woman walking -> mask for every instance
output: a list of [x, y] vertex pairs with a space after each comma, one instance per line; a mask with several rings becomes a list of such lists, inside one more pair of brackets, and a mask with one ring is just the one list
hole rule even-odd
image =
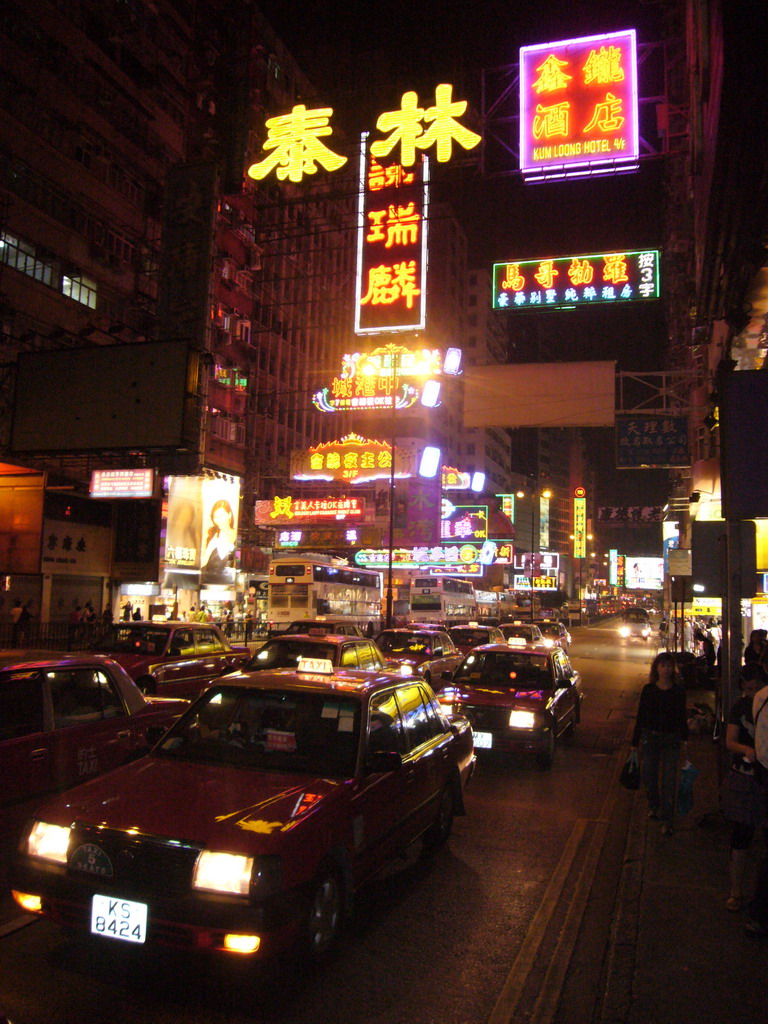
[[650, 819], [661, 819], [663, 833], [670, 836], [673, 832], [678, 776], [678, 765], [682, 745], [686, 759], [688, 734], [685, 691], [678, 681], [677, 665], [674, 656], [668, 652], [662, 652], [655, 657], [651, 665], [649, 681], [642, 690], [632, 740], [632, 750], [641, 749], [641, 777], [648, 801]]

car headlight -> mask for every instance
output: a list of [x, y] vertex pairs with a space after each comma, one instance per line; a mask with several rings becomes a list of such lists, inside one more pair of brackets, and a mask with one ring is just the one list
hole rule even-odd
[[254, 862], [252, 857], [212, 851], [202, 850], [199, 856], [194, 870], [192, 882], [193, 888], [203, 890], [240, 895], [249, 895]]
[[625, 626], [619, 628], [619, 635], [623, 638], [628, 638], [630, 635], [630, 629]]
[[554, 648], [555, 642], [552, 638], [546, 637], [543, 640], [544, 646], [548, 648]]
[[649, 627], [644, 627], [642, 631], [643, 636], [647, 637], [649, 636], [651, 631]]
[[535, 723], [535, 715], [533, 712], [520, 710], [511, 710], [509, 718], [509, 726], [515, 728], [521, 728], [530, 729], [534, 727]]
[[69, 842], [71, 833], [71, 828], [51, 824], [43, 821], [35, 821], [27, 839], [27, 855], [66, 865]]

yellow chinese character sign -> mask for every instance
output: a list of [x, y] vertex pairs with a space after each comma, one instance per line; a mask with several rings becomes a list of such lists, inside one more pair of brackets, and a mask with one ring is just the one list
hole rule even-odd
[[[338, 440], [323, 443], [306, 450], [299, 450], [292, 453], [291, 464], [291, 476], [295, 480], [345, 481], [352, 484], [364, 483], [379, 479], [390, 479], [393, 455], [392, 445], [384, 441], [368, 439], [353, 433]], [[416, 452], [411, 446], [398, 445], [395, 454], [395, 478], [406, 478], [416, 475]]]
[[638, 169], [639, 150], [636, 35], [633, 29], [619, 32], [522, 47], [520, 51], [520, 168], [525, 180], [540, 180]]
[[256, 180], [262, 180], [274, 169], [278, 179], [299, 182], [306, 175], [316, 174], [318, 165], [327, 171], [335, 171], [347, 162], [347, 158], [333, 152], [320, 139], [333, 134], [329, 122], [334, 111], [330, 108], [308, 110], [304, 104], [293, 106], [291, 113], [267, 120], [268, 137], [262, 148], [272, 154], [248, 168], [248, 175]]
[[424, 328], [426, 316], [427, 217], [428, 211], [428, 160], [419, 153], [413, 165], [407, 168], [396, 161], [396, 157], [377, 159], [373, 154], [374, 145], [368, 146], [368, 136], [365, 132], [361, 138], [358, 225], [358, 268], [356, 282], [355, 332], [359, 335], [419, 330]]

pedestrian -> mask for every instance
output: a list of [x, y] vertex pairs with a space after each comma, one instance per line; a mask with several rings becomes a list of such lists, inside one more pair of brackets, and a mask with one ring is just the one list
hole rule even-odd
[[768, 632], [764, 629], [755, 629], [751, 631], [749, 642], [744, 651], [743, 660], [744, 664], [749, 664], [753, 662], [759, 662], [765, 649]]
[[142, 614], [141, 609], [137, 606], [133, 612], [132, 617], [132, 621], [142, 621]]
[[[764, 685], [755, 695], [752, 702], [752, 719], [754, 727], [754, 743], [755, 761], [759, 777], [763, 782], [766, 799], [766, 819], [768, 819], [768, 783], [765, 778], [768, 773], [768, 711], [768, 685]], [[754, 897], [749, 907], [749, 919], [746, 925], [746, 931], [750, 936], [764, 938], [768, 937], [768, 836], [766, 846], [759, 866]]]
[[32, 612], [30, 607], [32, 602], [31, 600], [22, 605], [21, 612], [18, 621], [18, 643], [23, 646], [28, 645], [29, 641], [30, 628], [32, 620]]
[[132, 616], [132, 606], [130, 602], [126, 601], [122, 608], [122, 621], [129, 621]]
[[80, 605], [76, 605], [70, 613], [68, 621], [68, 649], [71, 650], [75, 648], [79, 640], [79, 636], [81, 625], [82, 609]]
[[632, 749], [640, 752], [641, 777], [648, 801], [650, 819], [662, 821], [662, 832], [666, 835], [673, 834], [678, 777], [678, 764], [682, 747], [686, 760], [688, 733], [685, 690], [679, 682], [676, 661], [672, 653], [664, 651], [657, 655], [652, 662], [648, 683], [642, 689], [631, 743]]
[[11, 643], [12, 647], [18, 646], [19, 640], [20, 626], [19, 624], [23, 609], [21, 600], [17, 598], [10, 612], [11, 624]]
[[101, 619], [102, 619], [102, 627], [106, 630], [112, 625], [113, 621], [113, 613], [110, 605], [106, 605], [103, 611]]
[[766, 828], [766, 792], [756, 759], [752, 706], [754, 696], [768, 681], [761, 667], [754, 662], [742, 668], [739, 681], [741, 695], [730, 709], [726, 731], [726, 748], [732, 755], [729, 770], [725, 773], [721, 793], [721, 809], [724, 817], [731, 825], [729, 866], [730, 888], [726, 906], [729, 911], [739, 911], [744, 904], [744, 881], [748, 852], [757, 828]]

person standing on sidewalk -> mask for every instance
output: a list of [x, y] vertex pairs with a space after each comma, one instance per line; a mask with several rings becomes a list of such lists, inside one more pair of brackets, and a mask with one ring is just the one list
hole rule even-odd
[[648, 801], [650, 818], [662, 820], [662, 831], [666, 836], [673, 833], [681, 745], [687, 759], [688, 730], [685, 691], [678, 681], [677, 665], [673, 654], [665, 651], [655, 657], [651, 665], [649, 681], [642, 689], [631, 745], [633, 750], [640, 749], [641, 777]]
[[768, 680], [759, 664], [751, 663], [743, 667], [740, 677], [741, 696], [731, 708], [726, 729], [726, 748], [732, 754], [730, 770], [725, 773], [721, 793], [721, 808], [724, 818], [731, 823], [730, 856], [729, 860], [730, 878], [730, 893], [725, 905], [729, 911], [739, 911], [744, 904], [743, 884], [749, 847], [752, 843], [756, 829], [766, 825], [765, 792], [756, 761], [752, 706], [754, 696]]

